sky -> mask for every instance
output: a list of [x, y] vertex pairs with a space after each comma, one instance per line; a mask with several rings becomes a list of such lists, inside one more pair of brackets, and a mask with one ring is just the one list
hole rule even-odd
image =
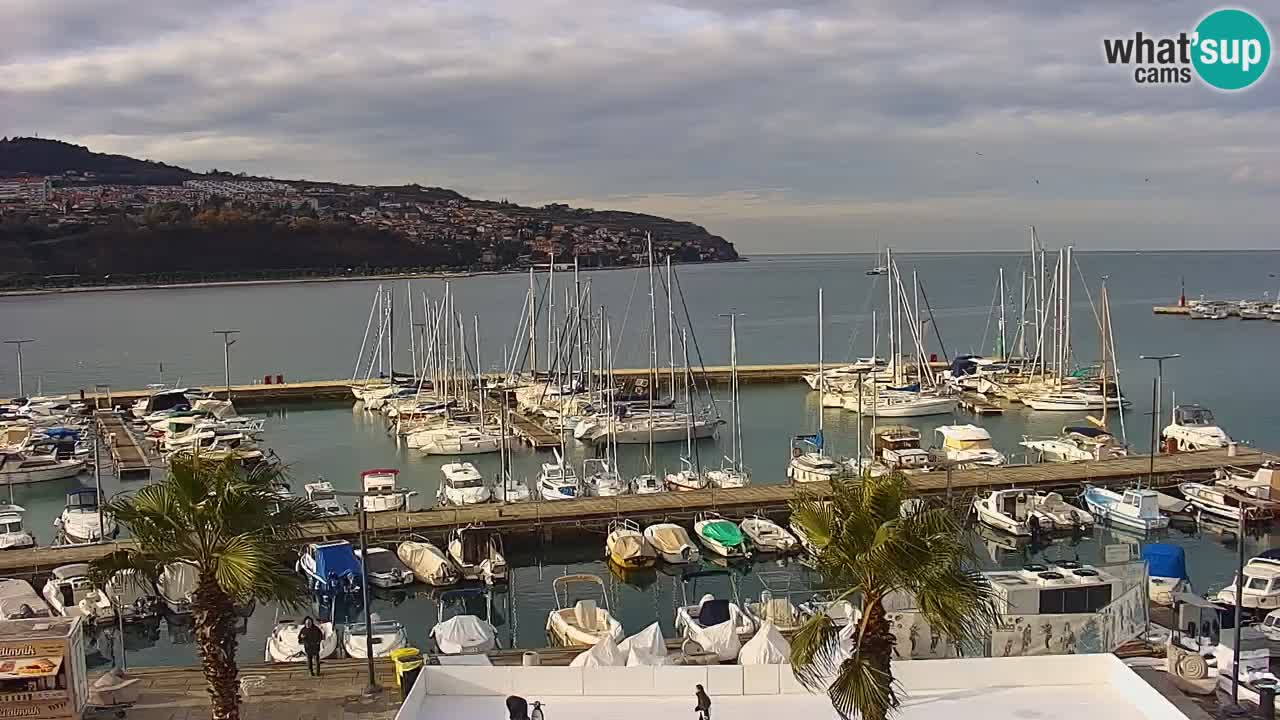
[[[994, 250], [1026, 247], [1032, 223], [1045, 243], [1095, 249], [1277, 247], [1280, 190], [1280, 63], [1246, 91], [1225, 94], [1202, 85], [1136, 85], [1131, 69], [1104, 63], [1102, 38], [1189, 31], [1215, 5], [1198, 2], [900, 0], [771, 2], [767, 0], [493, 0], [369, 3], [359, 0], [58, 0], [0, 0], [0, 134], [51, 137], [200, 170], [218, 168], [288, 178], [446, 186], [475, 197], [634, 210], [693, 220], [734, 242], [742, 253], [866, 251], [887, 245], [906, 250]], [[1250, 8], [1277, 36], [1280, 13], [1271, 2]]]

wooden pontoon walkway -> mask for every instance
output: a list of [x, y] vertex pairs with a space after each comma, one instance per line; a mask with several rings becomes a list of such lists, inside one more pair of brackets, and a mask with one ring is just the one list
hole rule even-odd
[[124, 475], [150, 472], [151, 466], [147, 452], [127, 426], [120, 415], [111, 411], [101, 410], [94, 413], [101, 439], [111, 455], [118, 475]]
[[513, 411], [508, 415], [512, 430], [526, 445], [538, 449], [557, 447], [561, 444], [561, 439], [536, 420], [528, 416]]
[[[677, 492], [512, 504], [495, 504], [405, 512], [378, 513], [369, 516], [370, 529], [374, 538], [399, 539], [415, 533], [440, 538], [456, 527], [479, 523], [515, 536], [574, 529], [603, 530], [613, 519], [624, 517], [643, 522], [665, 519], [688, 520], [703, 512], [717, 512], [733, 518], [756, 512], [785, 512], [787, 503], [798, 494], [797, 486], [761, 484], [738, 489]], [[962, 471], [936, 472], [910, 476], [912, 483], [921, 494], [938, 495], [951, 491], [962, 496], [997, 487], [1023, 487], [1043, 489], [1074, 489], [1086, 483], [1106, 486], [1125, 484], [1148, 476], [1149, 456], [1135, 456], [1099, 462], [1074, 464], [1044, 464]], [[1241, 449], [1234, 457], [1221, 450], [1158, 456], [1155, 461], [1154, 487], [1169, 487], [1185, 479], [1203, 477], [1228, 464], [1252, 470], [1268, 460], [1280, 460], [1280, 456], [1251, 449]], [[129, 541], [99, 545], [0, 552], [0, 576], [26, 576], [39, 574], [61, 565], [92, 560], [120, 547], [129, 547]], [[313, 539], [356, 537], [359, 522], [355, 516], [309, 527], [306, 536]], [[823, 482], [804, 485], [803, 490], [821, 495], [828, 489]]]

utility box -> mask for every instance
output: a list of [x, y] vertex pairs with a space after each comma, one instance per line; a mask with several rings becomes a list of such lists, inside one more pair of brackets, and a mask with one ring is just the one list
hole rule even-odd
[[88, 691], [82, 619], [59, 617], [0, 621], [0, 712], [3, 716], [39, 720], [58, 720], [82, 717]]

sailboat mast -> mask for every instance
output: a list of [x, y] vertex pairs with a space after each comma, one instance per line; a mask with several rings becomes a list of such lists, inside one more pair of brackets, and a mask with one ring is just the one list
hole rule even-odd
[[556, 358], [554, 332], [556, 319], [554, 313], [555, 304], [554, 283], [555, 260], [554, 249], [549, 253], [549, 274], [547, 294], [548, 300], [547, 331], [547, 355], [546, 359], [549, 378], [554, 372], [552, 365]]
[[819, 437], [823, 431], [823, 406], [826, 382], [823, 364], [824, 350], [823, 307], [823, 289], [818, 287], [818, 311], [817, 315], [818, 331], [818, 355], [819, 403], [817, 423]]
[[1107, 388], [1107, 364], [1109, 327], [1109, 314], [1106, 278], [1104, 276], [1100, 294], [1101, 320], [1099, 324], [1101, 356], [1101, 371], [1100, 376], [1103, 407], [1102, 412], [1102, 426], [1105, 430], [1107, 426], [1109, 403]]
[[1019, 321], [1018, 346], [1018, 351], [1020, 359], [1025, 367], [1026, 353], [1026, 339], [1027, 325], [1026, 318], [1027, 296], [1027, 273], [1021, 272], [1021, 279]]
[[485, 422], [485, 391], [484, 372], [483, 365], [481, 361], [481, 348], [479, 322], [478, 313], [473, 316], [473, 327], [475, 356], [476, 378], [479, 412], [479, 422], [482, 427]]
[[674, 343], [674, 318], [672, 293], [673, 289], [672, 282], [672, 270], [670, 253], [666, 257], [666, 287], [668, 339], [669, 351], [670, 381], [670, 392], [674, 398], [676, 392], [676, 387]]
[[1000, 346], [1000, 358], [1007, 361], [1008, 357], [1006, 329], [1006, 303], [1005, 299], [1006, 295], [1004, 267], [999, 267], [998, 289], [999, 297], [999, 324]]
[[730, 315], [731, 353], [731, 388], [733, 396], [733, 436], [732, 440], [734, 461], [733, 466], [736, 471], [741, 472], [743, 467], [741, 456], [742, 439], [741, 434], [740, 399], [738, 369], [738, 361], [736, 331], [736, 312]]
[[[646, 232], [649, 287], [650, 313], [650, 341], [649, 386], [646, 393], [648, 410], [647, 420], [648, 430], [648, 452], [649, 472], [653, 473], [654, 461], [654, 397], [657, 385], [657, 343], [656, 308], [653, 248], [651, 234]], [[674, 386], [671, 390], [674, 396]]]
[[[682, 328], [681, 332], [682, 348], [684, 363], [684, 377], [686, 404], [685, 422], [686, 432], [686, 457], [692, 461], [694, 456], [693, 449], [693, 411], [691, 383], [691, 373], [689, 367], [687, 340], [687, 330]], [[695, 468], [700, 472], [700, 467]]]
[[529, 273], [529, 284], [528, 331], [528, 349], [530, 376], [532, 381], [536, 377], [537, 371], [536, 314], [537, 297], [534, 270], [531, 266]]

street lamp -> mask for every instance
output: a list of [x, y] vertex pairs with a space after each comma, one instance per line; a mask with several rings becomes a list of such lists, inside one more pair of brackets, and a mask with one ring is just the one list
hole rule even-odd
[[231, 401], [231, 388], [229, 376], [229, 348], [237, 341], [231, 337], [241, 331], [232, 329], [233, 330], [215, 330], [210, 333], [223, 336], [224, 352], [224, 377], [226, 397], [227, 402]]
[[19, 397], [24, 397], [23, 374], [23, 362], [22, 345], [36, 341], [30, 338], [17, 338], [3, 341], [6, 344], [10, 344], [16, 346], [17, 370], [17, 388]]
[[[1154, 487], [1154, 462], [1158, 447], [1157, 426], [1161, 412], [1163, 361], [1182, 357], [1179, 353], [1159, 355], [1139, 355], [1139, 359], [1155, 361], [1157, 365], [1157, 373], [1153, 381], [1153, 400], [1151, 430], [1151, 442], [1149, 472], [1149, 483]], [[1107, 402], [1106, 397], [1103, 402]]]

